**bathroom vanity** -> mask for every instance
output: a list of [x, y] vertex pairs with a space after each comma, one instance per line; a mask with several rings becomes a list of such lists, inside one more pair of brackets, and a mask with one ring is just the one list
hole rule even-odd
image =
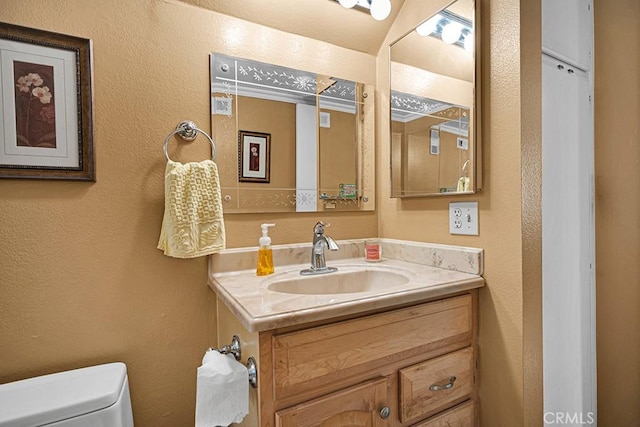
[[258, 360], [258, 388], [252, 391], [250, 415], [240, 425], [253, 426], [336, 426], [351, 425], [374, 426], [477, 426], [476, 386], [477, 288], [482, 287], [482, 251], [478, 249], [425, 244], [382, 239], [383, 261], [379, 263], [364, 262], [362, 241], [340, 241], [340, 251], [327, 253], [327, 264], [338, 268], [338, 272], [302, 278], [298, 272], [309, 265], [310, 245], [274, 246], [275, 274], [265, 277], [255, 277], [255, 248], [227, 250], [210, 258], [210, 285], [217, 295], [219, 344], [238, 334], [242, 343], [242, 359], [253, 356]]

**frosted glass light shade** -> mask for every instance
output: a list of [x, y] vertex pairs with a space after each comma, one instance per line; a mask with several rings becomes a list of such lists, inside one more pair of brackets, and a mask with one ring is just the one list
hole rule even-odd
[[370, 11], [372, 17], [377, 20], [383, 20], [387, 18], [390, 14], [391, 10], [391, 0], [372, 0]]
[[453, 22], [444, 26], [442, 30], [442, 40], [448, 44], [452, 44], [458, 41], [461, 35], [462, 30], [462, 26], [457, 23]]
[[346, 8], [353, 8], [358, 2], [358, 0], [339, 0], [340, 5]]
[[472, 53], [473, 53], [474, 49], [474, 35], [472, 34], [467, 34], [464, 39], [464, 48], [467, 52]]
[[416, 32], [421, 36], [427, 36], [431, 34], [436, 30], [438, 22], [441, 19], [439, 15], [436, 15], [423, 23], [416, 27]]

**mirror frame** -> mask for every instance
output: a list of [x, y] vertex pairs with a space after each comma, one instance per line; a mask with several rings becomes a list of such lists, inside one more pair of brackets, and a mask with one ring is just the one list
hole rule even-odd
[[[481, 23], [481, 6], [478, 0], [473, 0], [473, 30], [474, 38], [472, 95], [473, 105], [469, 107], [473, 112], [472, 118], [470, 123], [471, 131], [470, 137], [473, 141], [473, 150], [472, 154], [473, 164], [473, 179], [470, 191], [458, 192], [428, 192], [405, 195], [401, 194], [394, 194], [394, 181], [393, 149], [392, 142], [393, 138], [392, 101], [392, 47], [422, 24], [449, 7], [459, 0], [454, 0], [418, 23], [417, 25], [389, 44], [388, 48], [389, 62], [389, 89], [388, 93], [389, 101], [389, 143], [390, 147], [389, 162], [390, 174], [389, 181], [391, 198], [414, 198], [438, 196], [454, 196], [474, 194], [483, 189], [482, 129], [481, 86], [481, 33], [480, 29]], [[404, 168], [401, 163], [400, 168]]]
[[[246, 96], [235, 88], [251, 86], [257, 98], [268, 101], [281, 101], [291, 103], [293, 98], [314, 97], [315, 121], [316, 163], [313, 168], [302, 167], [302, 174], [310, 172], [316, 177], [315, 186], [278, 186], [266, 187], [228, 178], [230, 168], [223, 170], [224, 164], [219, 165], [225, 213], [262, 213], [355, 212], [375, 210], [375, 89], [372, 85], [327, 75], [213, 51], [210, 56], [210, 63], [212, 136], [221, 141], [220, 150], [229, 149], [234, 136], [232, 132], [246, 131], [238, 121], [241, 113], [237, 96]], [[323, 182], [323, 169], [322, 150], [324, 128], [333, 127], [327, 113], [321, 110], [335, 110], [337, 116], [349, 112], [354, 115], [354, 179], [329, 190]], [[258, 74], [263, 78], [279, 77], [271, 84], [265, 85], [253, 82], [249, 75]], [[296, 183], [301, 182], [296, 165], [299, 161], [297, 148], [294, 152]], [[236, 67], [243, 67], [251, 73], [241, 76], [235, 74]], [[232, 77], [218, 75], [218, 68], [224, 73], [231, 71]], [[232, 119], [226, 123], [214, 123], [226, 116]], [[221, 102], [220, 96], [226, 101], [218, 113], [217, 104]], [[225, 151], [224, 158], [238, 158]], [[225, 62], [233, 61], [234, 65], [223, 68]], [[309, 102], [294, 102], [310, 106]], [[300, 88], [295, 85], [304, 83]], [[356, 96], [352, 101], [349, 96]]]

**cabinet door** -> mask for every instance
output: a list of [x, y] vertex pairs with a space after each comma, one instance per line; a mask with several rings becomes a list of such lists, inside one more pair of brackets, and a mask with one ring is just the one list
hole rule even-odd
[[568, 62], [584, 70], [589, 70], [591, 61], [590, 56], [592, 42], [591, 27], [592, 0], [542, 0], [542, 34], [543, 52]]
[[471, 427], [475, 426], [474, 417], [475, 410], [473, 401], [468, 401], [460, 405], [459, 405], [452, 409], [414, 425], [411, 427]]
[[389, 405], [387, 394], [387, 382], [386, 378], [380, 378], [307, 402], [276, 412], [276, 427], [376, 427], [386, 425], [385, 420], [381, 415], [381, 410]]

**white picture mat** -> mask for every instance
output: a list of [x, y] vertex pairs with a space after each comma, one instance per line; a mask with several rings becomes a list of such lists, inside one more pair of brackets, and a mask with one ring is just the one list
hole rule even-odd
[[[78, 115], [76, 90], [77, 86], [75, 52], [1, 39], [0, 47], [0, 164], [20, 166], [51, 167], [79, 167]], [[56, 148], [26, 147], [18, 146], [16, 137], [15, 82], [18, 76], [14, 76], [13, 61], [19, 61], [52, 66], [54, 70]]]

